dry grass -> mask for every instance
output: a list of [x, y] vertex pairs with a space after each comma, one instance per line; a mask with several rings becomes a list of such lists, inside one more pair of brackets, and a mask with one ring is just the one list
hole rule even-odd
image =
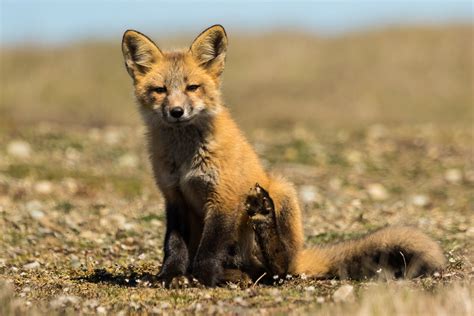
[[[471, 123], [473, 102], [472, 85], [473, 58], [472, 25], [438, 28], [401, 28], [329, 39], [319, 38], [304, 34], [276, 33], [246, 37], [230, 34], [230, 46], [224, 86], [226, 100], [239, 122], [247, 128], [255, 126], [282, 126], [298, 122], [310, 125], [362, 125], [375, 122], [394, 123]], [[12, 124], [33, 122], [42, 120], [99, 126], [110, 124], [135, 124], [139, 121], [134, 107], [129, 78], [123, 65], [118, 37], [113, 43], [86, 43], [60, 48], [44, 48], [26, 47], [13, 49], [3, 48], [1, 54], [2, 97], [0, 103], [0, 113], [3, 122]], [[165, 47], [186, 46], [193, 38], [184, 40], [156, 40]]]
[[[193, 313], [243, 314], [468, 315], [473, 313], [474, 172], [472, 122], [472, 27], [461, 27], [401, 29], [330, 39], [311, 38], [306, 35], [284, 34], [232, 39], [225, 82], [226, 98], [267, 166], [284, 174], [296, 184], [304, 207], [304, 226], [308, 244], [331, 242], [352, 238], [377, 227], [396, 224], [410, 224], [418, 227], [440, 241], [449, 261], [448, 268], [439, 275], [408, 281], [320, 281], [294, 277], [284, 280], [276, 279], [274, 286], [260, 285], [244, 289], [234, 285], [213, 289], [194, 287], [167, 290], [152, 280], [161, 265], [164, 228], [163, 202], [151, 178], [143, 136], [133, 104], [130, 83], [123, 68], [118, 44], [93, 43], [58, 49], [7, 49], [2, 51], [2, 88], [0, 133], [0, 315], [43, 314], [178, 314]], [[337, 291], [344, 286], [351, 286], [353, 293], [344, 298]]]

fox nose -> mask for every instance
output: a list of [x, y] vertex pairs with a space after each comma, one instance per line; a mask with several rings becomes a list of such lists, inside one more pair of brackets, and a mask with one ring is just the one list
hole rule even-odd
[[179, 107], [173, 107], [170, 111], [170, 115], [175, 118], [179, 118], [184, 114], [184, 110], [183, 108], [178, 106]]

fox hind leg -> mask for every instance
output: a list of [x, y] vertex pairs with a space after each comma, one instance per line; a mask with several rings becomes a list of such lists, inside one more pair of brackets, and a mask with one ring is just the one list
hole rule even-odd
[[246, 199], [245, 207], [256, 236], [256, 241], [260, 249], [264, 265], [267, 271], [273, 275], [284, 275], [291, 272], [292, 263], [298, 251], [302, 248], [303, 238], [298, 205], [292, 200], [293, 192], [288, 192], [293, 187], [285, 187], [280, 181], [274, 186], [276, 195], [270, 196], [270, 193], [258, 184], [251, 189]]

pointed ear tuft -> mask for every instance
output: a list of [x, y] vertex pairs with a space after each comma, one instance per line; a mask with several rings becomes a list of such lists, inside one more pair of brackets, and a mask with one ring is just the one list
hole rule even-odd
[[127, 30], [124, 34], [122, 42], [122, 50], [127, 70], [132, 78], [135, 78], [148, 72], [152, 65], [158, 62], [163, 56], [159, 48], [146, 36], [134, 30]]
[[201, 66], [202, 66], [217, 77], [223, 72], [227, 47], [227, 36], [224, 28], [220, 25], [214, 25], [203, 31], [193, 42], [190, 48], [191, 53]]

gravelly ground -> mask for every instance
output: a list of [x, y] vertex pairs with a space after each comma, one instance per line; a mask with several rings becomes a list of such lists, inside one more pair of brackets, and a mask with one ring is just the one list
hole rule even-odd
[[390, 127], [375, 125], [360, 129], [311, 130], [296, 127], [288, 131], [257, 130], [250, 137], [267, 166], [280, 172], [297, 184], [305, 213], [304, 225], [308, 244], [341, 241], [385, 225], [406, 224], [417, 226], [441, 242], [449, 261], [449, 266], [442, 274], [412, 281], [392, 281], [388, 282], [316, 281], [301, 276], [275, 281], [275, 286], [253, 285], [245, 289], [233, 284], [217, 289], [205, 289], [194, 286], [168, 290], [152, 280], [161, 263], [164, 226], [162, 200], [154, 186], [147, 161], [142, 130], [129, 127], [109, 127], [101, 129], [80, 128], [69, 130], [51, 125], [38, 125], [30, 128], [2, 130], [0, 136], [0, 313], [109, 313], [113, 314], [210, 312], [231, 314], [258, 312], [262, 314], [313, 313], [331, 314], [349, 312], [357, 314], [464, 313], [473, 312], [473, 255], [472, 240], [474, 236], [474, 172], [471, 128], [451, 128], [428, 125]]

